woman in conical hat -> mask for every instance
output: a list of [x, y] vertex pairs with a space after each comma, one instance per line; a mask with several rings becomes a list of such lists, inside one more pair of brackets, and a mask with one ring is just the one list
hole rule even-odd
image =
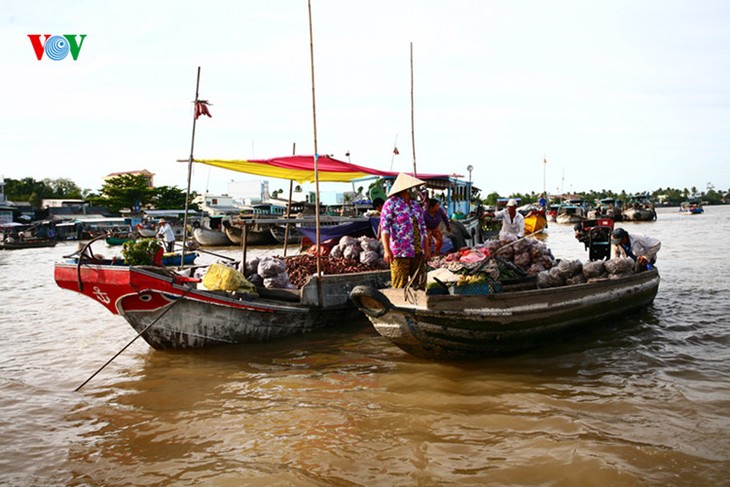
[[425, 283], [425, 263], [430, 257], [430, 245], [427, 245], [427, 232], [422, 207], [412, 196], [410, 191], [426, 183], [424, 181], [401, 172], [396, 179], [388, 194], [388, 198], [381, 211], [380, 230], [381, 239], [384, 249], [384, 259], [391, 265], [391, 274], [392, 288], [404, 288], [413, 276], [417, 276], [414, 283], [414, 288], [422, 287]]

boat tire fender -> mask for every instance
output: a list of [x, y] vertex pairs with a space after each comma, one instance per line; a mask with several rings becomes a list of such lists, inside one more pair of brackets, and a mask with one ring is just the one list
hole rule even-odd
[[385, 295], [384, 295], [376, 289], [370, 286], [366, 286], [358, 285], [350, 293], [350, 297], [357, 307], [368, 316], [376, 318], [382, 316], [388, 312], [392, 305]]

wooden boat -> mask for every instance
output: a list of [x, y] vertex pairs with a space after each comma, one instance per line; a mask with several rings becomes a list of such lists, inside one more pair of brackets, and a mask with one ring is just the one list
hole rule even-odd
[[226, 235], [234, 245], [239, 245], [242, 241], [243, 231], [242, 229], [244, 224], [248, 225], [246, 238], [249, 245], [267, 245], [277, 243], [271, 232], [271, 223], [259, 223], [252, 219], [236, 219], [231, 221], [224, 220], [223, 224]]
[[352, 323], [361, 320], [366, 323], [363, 316], [349, 301], [349, 291], [356, 285], [367, 285], [373, 288], [382, 287], [390, 277], [389, 271], [377, 271], [353, 274], [321, 276], [319, 287], [316, 278], [312, 278], [299, 290], [259, 288], [257, 293], [243, 294], [197, 289], [196, 279], [183, 276], [163, 267], [103, 265], [90, 263], [82, 258], [81, 262], [60, 262], [55, 265], [54, 277], [59, 287], [83, 294], [105, 306], [111, 313], [121, 315], [154, 349], [174, 349], [199, 348], [225, 344], [269, 341], [312, 331], [319, 328]]
[[642, 195], [633, 195], [625, 206], [622, 212], [622, 219], [625, 221], [651, 221], [656, 220], [657, 217], [654, 205], [647, 194]]
[[57, 240], [41, 239], [27, 239], [23, 240], [6, 241], [0, 242], [0, 249], [9, 250], [16, 250], [21, 249], [36, 248], [53, 247], [57, 244]]
[[232, 245], [232, 242], [225, 232], [220, 230], [215, 230], [202, 226], [198, 228], [194, 228], [193, 233], [194, 238], [201, 246], [228, 246]]
[[278, 225], [275, 224], [270, 227], [270, 231], [273, 237], [277, 243], [283, 244], [285, 240], [289, 243], [300, 243], [302, 240], [302, 236], [297, 230], [294, 224], [289, 224], [288, 235], [286, 231], [286, 224]]
[[679, 210], [680, 214], [701, 214], [704, 212], [701, 201], [697, 200], [686, 201], [681, 203]]
[[604, 279], [589, 283], [550, 288], [537, 289], [535, 283], [505, 284], [501, 293], [482, 295], [428, 295], [423, 291], [410, 291], [411, 301], [407, 300], [403, 289], [385, 289], [380, 291], [365, 286], [353, 288], [351, 297], [360, 310], [364, 312], [379, 333], [410, 354], [426, 359], [461, 359], [471, 357], [487, 357], [513, 354], [549, 343], [580, 327], [595, 326], [636, 311], [653, 302], [658, 289], [659, 273], [654, 269], [619, 279]]
[[605, 218], [609, 218], [615, 221], [622, 221], [622, 205], [621, 201], [614, 198], [605, 198], [598, 201], [597, 206], [587, 212], [587, 219], [589, 220]]
[[123, 235], [111, 235], [105, 239], [106, 244], [110, 246], [115, 246], [122, 245], [126, 242], [135, 240], [135, 236]]
[[587, 211], [583, 199], [570, 199], [560, 205], [557, 211], [556, 222], [560, 224], [571, 224], [578, 223], [586, 219]]

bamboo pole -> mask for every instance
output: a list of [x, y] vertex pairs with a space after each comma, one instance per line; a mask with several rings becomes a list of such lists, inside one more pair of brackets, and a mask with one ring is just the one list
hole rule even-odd
[[316, 112], [315, 78], [312, 21], [311, 0], [308, 0], [309, 29], [310, 45], [310, 58], [312, 91], [312, 104], [313, 126], [315, 191], [316, 200], [315, 205], [316, 239], [316, 255], [317, 281], [319, 305], [321, 306], [323, 302], [321, 279], [321, 255], [320, 216], [320, 197], [319, 184], [318, 161], [319, 155], [318, 150]]
[[[289, 224], [288, 220], [290, 219], [293, 193], [293, 180], [290, 180], [289, 196], [287, 209], [286, 216], [285, 230], [284, 237], [284, 241], [283, 256], [286, 257], [287, 253], [289, 233]], [[293, 142], [292, 155], [296, 155], [296, 142]]]
[[193, 119], [190, 154], [188, 162], [187, 185], [185, 205], [185, 212], [183, 222], [183, 243], [179, 268], [183, 268], [188, 232], [188, 215], [190, 195], [192, 169], [192, 165], [194, 158], [193, 154], [194, 150], [195, 136], [197, 117], [197, 104], [199, 100], [199, 85], [201, 68], [198, 65], [197, 73]]
[[416, 157], [415, 140], [414, 117], [414, 87], [413, 64], [413, 44], [411, 41], [410, 46], [410, 68], [411, 88], [410, 92], [411, 106], [411, 132], [412, 144], [413, 166], [413, 176], [417, 178]]

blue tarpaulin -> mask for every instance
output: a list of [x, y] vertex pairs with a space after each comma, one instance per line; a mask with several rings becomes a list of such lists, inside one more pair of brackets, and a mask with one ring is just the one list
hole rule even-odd
[[[364, 221], [357, 221], [331, 226], [320, 226], [320, 237], [322, 242], [332, 239], [339, 239], [344, 236], [355, 236], [366, 235], [373, 237], [377, 234], [380, 218], [374, 217]], [[316, 228], [312, 227], [297, 227], [297, 231], [313, 242], [316, 242]]]

